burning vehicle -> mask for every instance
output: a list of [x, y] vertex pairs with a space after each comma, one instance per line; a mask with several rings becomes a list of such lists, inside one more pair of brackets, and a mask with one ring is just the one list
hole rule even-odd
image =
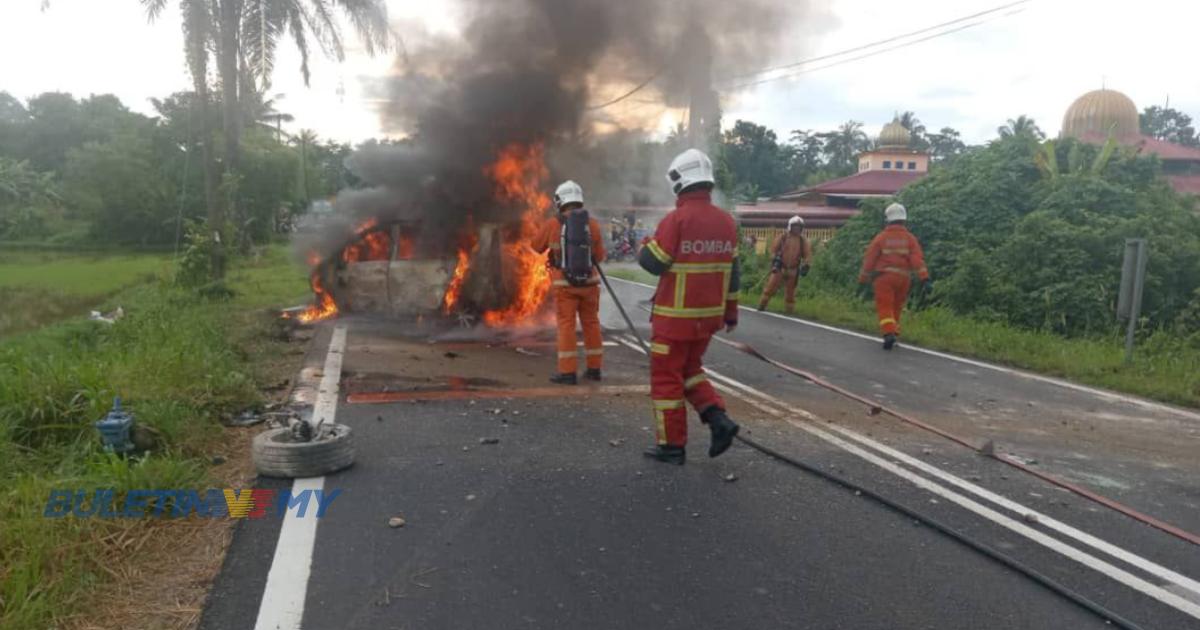
[[[300, 322], [313, 322], [347, 312], [411, 318], [440, 318], [494, 328], [509, 328], [541, 323], [550, 286], [546, 258], [528, 246], [551, 211], [550, 189], [563, 178], [581, 181], [592, 205], [670, 205], [674, 199], [661, 181], [663, 164], [685, 147], [702, 147], [719, 132], [720, 105], [713, 76], [734, 76], [760, 64], [771, 49], [762, 42], [783, 35], [788, 6], [767, 0], [733, 3], [697, 0], [681, 16], [677, 2], [580, 0], [567, 3], [538, 0], [466, 0], [471, 18], [460, 35], [408, 31], [404, 53], [388, 76], [369, 86], [377, 98], [383, 129], [404, 139], [364, 143], [346, 162], [360, 188], [343, 190], [336, 198], [330, 224], [312, 233], [296, 234], [299, 255], [310, 264], [314, 304], [296, 316]], [[666, 111], [680, 123], [677, 145], [649, 149], [640, 140], [663, 124]], [[664, 106], [658, 115], [649, 115], [624, 100], [636, 92]]]
[[425, 227], [420, 219], [382, 221], [373, 217], [361, 222], [331, 255], [322, 255], [315, 249], [308, 254], [315, 303], [294, 316], [302, 323], [312, 323], [344, 313], [365, 313], [404, 317], [446, 316], [467, 324], [477, 322], [493, 327], [507, 327], [541, 322], [547, 316], [543, 308], [550, 286], [545, 254], [533, 251], [529, 245], [550, 209], [550, 198], [542, 189], [548, 176], [542, 146], [510, 144], [485, 171], [495, 184], [495, 202], [522, 209], [515, 221], [478, 223], [470, 216], [453, 236], [452, 247], [417, 246]]

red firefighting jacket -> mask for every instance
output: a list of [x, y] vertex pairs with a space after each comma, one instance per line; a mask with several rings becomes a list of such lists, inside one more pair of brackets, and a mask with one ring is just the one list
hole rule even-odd
[[736, 228], [733, 216], [712, 204], [709, 191], [688, 191], [678, 196], [675, 210], [668, 214], [658, 226], [653, 238], [646, 243], [639, 254], [639, 264], [649, 272], [660, 276], [652, 308], [652, 329], [654, 335], [670, 339], [685, 340], [707, 338], [727, 324], [738, 322], [737, 295], [740, 285], [739, 270], [736, 257]]
[[868, 281], [870, 274], [887, 272], [908, 275], [915, 272], [922, 281], [927, 280], [929, 276], [924, 260], [923, 251], [919, 242], [902, 224], [890, 224], [875, 237], [867, 247], [859, 279], [860, 284]]

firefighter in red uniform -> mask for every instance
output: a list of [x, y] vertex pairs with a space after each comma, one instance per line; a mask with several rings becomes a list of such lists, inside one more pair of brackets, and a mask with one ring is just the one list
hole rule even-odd
[[892, 350], [900, 331], [901, 311], [907, 300], [911, 284], [911, 274], [915, 272], [922, 283], [922, 292], [928, 292], [930, 288], [929, 274], [925, 265], [923, 251], [919, 242], [905, 227], [907, 212], [903, 205], [894, 202], [884, 210], [887, 226], [868, 244], [859, 278], [859, 284], [873, 283], [875, 302], [885, 350]]
[[687, 412], [684, 399], [699, 413], [701, 419], [711, 430], [710, 457], [716, 457], [729, 448], [740, 427], [726, 415], [724, 402], [709, 382], [702, 367], [702, 358], [713, 335], [723, 328], [731, 333], [737, 325], [738, 310], [739, 270], [736, 255], [736, 227], [731, 215], [711, 204], [711, 191], [714, 187], [713, 166], [707, 154], [691, 148], [672, 160], [667, 177], [677, 198], [675, 210], [668, 214], [639, 253], [639, 264], [649, 272], [660, 277], [652, 306], [651, 393], [656, 423], [657, 445], [645, 451], [647, 456], [663, 462], [684, 465], [687, 436]]
[[[569, 180], [557, 187], [554, 198], [559, 215], [547, 220], [531, 246], [538, 253], [550, 251], [548, 262], [556, 309], [557, 333], [557, 373], [549, 379], [556, 384], [577, 385], [577, 368], [576, 317], [583, 331], [587, 370], [584, 376], [590, 380], [600, 381], [603, 355], [602, 334], [599, 317], [600, 279], [595, 263], [604, 262], [606, 254], [598, 221], [588, 216], [583, 206], [583, 192], [579, 184]], [[568, 241], [566, 227], [572, 215], [587, 225], [586, 239], [579, 242], [586, 247], [575, 247]], [[575, 267], [577, 278], [569, 276]]]

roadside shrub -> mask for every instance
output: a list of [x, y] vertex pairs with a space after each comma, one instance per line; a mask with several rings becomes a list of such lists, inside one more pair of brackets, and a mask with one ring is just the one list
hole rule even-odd
[[[1200, 286], [1200, 217], [1160, 179], [1158, 160], [1121, 149], [1108, 156], [1097, 147], [1068, 140], [1042, 146], [1026, 137], [1013, 137], [996, 141], [937, 170], [902, 191], [897, 199], [909, 209], [909, 227], [923, 244], [930, 273], [938, 282], [933, 301], [957, 312], [1069, 336], [1109, 336], [1119, 331], [1115, 308], [1125, 238], [1148, 238], [1150, 250], [1143, 314], [1153, 328], [1173, 327]], [[871, 200], [837, 234], [814, 264], [813, 277], [821, 287], [852, 287], [867, 243], [883, 225], [882, 209], [887, 200]], [[1056, 164], [1050, 169], [1044, 153], [1054, 153]]]

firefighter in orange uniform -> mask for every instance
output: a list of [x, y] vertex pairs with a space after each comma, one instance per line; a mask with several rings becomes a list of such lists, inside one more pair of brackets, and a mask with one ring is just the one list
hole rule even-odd
[[795, 313], [795, 295], [798, 279], [808, 274], [812, 259], [812, 247], [808, 239], [803, 235], [804, 221], [800, 216], [793, 216], [788, 222], [786, 232], [777, 237], [771, 247], [772, 257], [772, 270], [763, 291], [757, 310], [764, 311], [770, 301], [783, 283], [785, 292], [785, 312], [789, 314]]
[[884, 210], [887, 225], [871, 242], [867, 248], [859, 278], [859, 284], [872, 283], [877, 311], [885, 350], [891, 350], [900, 332], [901, 311], [907, 300], [911, 284], [911, 274], [915, 272], [922, 283], [922, 292], [928, 292], [931, 285], [920, 242], [905, 227], [907, 213], [905, 207], [894, 202]]
[[666, 175], [677, 198], [675, 209], [659, 224], [654, 235], [639, 252], [639, 265], [659, 278], [652, 307], [651, 392], [657, 431], [657, 445], [645, 451], [647, 456], [666, 463], [684, 465], [687, 436], [687, 412], [684, 399], [699, 413], [702, 422], [708, 425], [711, 433], [709, 456], [714, 458], [729, 448], [740, 427], [725, 413], [725, 404], [705, 375], [701, 361], [713, 334], [724, 328], [729, 333], [737, 326], [738, 310], [739, 269], [736, 256], [737, 233], [732, 215], [711, 204], [711, 191], [714, 186], [713, 167], [708, 155], [692, 148], [675, 157]]
[[554, 201], [559, 213], [546, 221], [532, 246], [536, 252], [550, 251], [548, 262], [556, 309], [557, 331], [557, 373], [549, 379], [556, 384], [577, 385], [577, 363], [576, 318], [582, 326], [587, 367], [585, 378], [600, 382], [603, 356], [601, 327], [599, 319], [600, 279], [594, 263], [604, 262], [605, 253], [599, 222], [589, 217], [583, 206], [583, 190], [577, 183], [567, 180], [556, 189]]

